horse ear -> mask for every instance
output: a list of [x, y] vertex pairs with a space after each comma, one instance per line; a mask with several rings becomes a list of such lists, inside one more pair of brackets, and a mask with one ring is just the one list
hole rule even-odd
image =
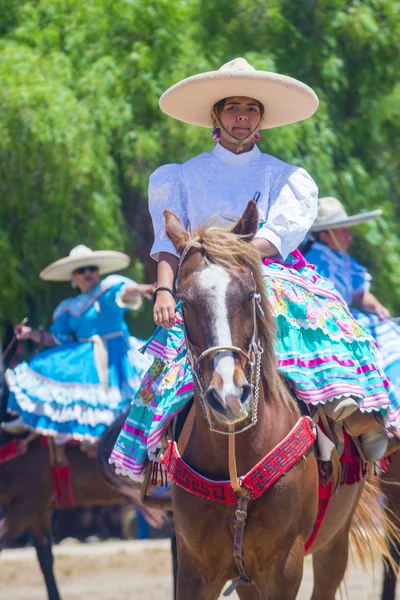
[[254, 236], [258, 229], [258, 212], [256, 203], [253, 200], [249, 201], [245, 210], [241, 218], [236, 224], [231, 231], [236, 235], [245, 236], [252, 240]]
[[181, 223], [179, 219], [175, 214], [167, 210], [163, 211], [165, 222], [165, 226], [166, 234], [173, 244], [178, 253], [181, 254], [189, 241], [189, 234]]

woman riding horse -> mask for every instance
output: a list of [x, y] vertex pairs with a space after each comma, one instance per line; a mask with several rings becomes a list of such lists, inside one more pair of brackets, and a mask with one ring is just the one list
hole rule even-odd
[[48, 331], [42, 331], [23, 325], [16, 325], [15, 330], [16, 338], [20, 340], [29, 339], [52, 348], [38, 353], [30, 363], [23, 362], [14, 369], [8, 369], [5, 375], [10, 391], [7, 410], [18, 417], [1, 425], [3, 429], [13, 434], [29, 429], [41, 434], [58, 437], [59, 441], [73, 439], [89, 442], [95, 442], [132, 399], [149, 364], [149, 360], [137, 351], [142, 341], [130, 336], [123, 314], [128, 309], [138, 309], [141, 304], [141, 297], [150, 298], [154, 287], [147, 284], [137, 284], [132, 280], [119, 275], [111, 275], [100, 281], [100, 275], [125, 268], [130, 264], [130, 257], [123, 253], [112, 251], [93, 251], [82, 244], [71, 250], [69, 256], [52, 263], [39, 274], [42, 279], [53, 281], [70, 281], [79, 294], [63, 301], [55, 310], [52, 324]]
[[383, 360], [382, 367], [399, 394], [400, 390], [400, 326], [395, 320], [391, 318], [390, 313], [370, 291], [372, 278], [367, 269], [348, 253], [352, 238], [350, 228], [369, 220], [378, 218], [383, 212], [379, 209], [368, 213], [353, 215], [349, 217], [340, 201], [333, 197], [319, 198], [318, 216], [311, 229], [311, 246], [305, 256], [315, 267], [318, 273], [331, 280], [346, 302], [353, 307], [351, 311], [354, 317], [360, 324], [375, 340]]
[[[180, 255], [166, 234], [163, 211], [167, 208], [178, 216], [185, 229], [194, 232], [211, 219], [217, 225], [236, 222], [252, 197], [258, 204], [259, 229], [251, 243], [259, 252], [268, 300], [277, 325], [275, 351], [278, 368], [299, 399], [310, 405], [322, 404], [333, 419], [356, 421], [365, 458], [372, 461], [382, 456], [387, 446], [386, 431], [369, 414], [383, 417], [387, 425], [398, 427], [399, 414], [392, 411], [397, 396], [378, 365], [372, 337], [358, 325], [332, 284], [314, 271], [296, 249], [312, 225], [317, 213], [317, 186], [304, 169], [289, 165], [259, 150], [255, 142], [259, 137], [258, 131], [297, 122], [309, 117], [317, 110], [318, 98], [308, 86], [292, 78], [255, 69], [241, 57], [224, 65], [217, 71], [204, 73], [187, 78], [167, 90], [160, 99], [161, 110], [171, 117], [186, 123], [212, 128], [211, 133], [217, 143], [212, 151], [201, 154], [184, 163], [161, 166], [150, 176], [149, 205], [155, 232], [155, 239], [151, 254], [158, 263], [158, 287], [155, 294], [154, 321], [159, 327], [146, 346], [146, 351], [156, 359], [146, 375], [110, 458], [118, 472], [140, 481], [148, 455], [153, 459], [161, 445], [164, 428], [193, 396], [193, 377], [187, 354], [182, 316], [190, 311], [190, 300], [177, 306], [173, 288]], [[224, 385], [231, 369], [230, 358], [220, 351], [214, 358], [219, 380], [210, 401], [222, 410], [237, 395], [245, 403], [249, 390]], [[205, 288], [214, 290], [216, 314], [221, 313], [215, 324], [222, 336], [228, 324], [224, 322], [223, 307], [227, 294], [226, 283], [216, 275], [201, 282]]]

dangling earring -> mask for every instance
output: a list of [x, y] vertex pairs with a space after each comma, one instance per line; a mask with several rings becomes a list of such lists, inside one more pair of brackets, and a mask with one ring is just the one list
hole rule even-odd
[[72, 288], [75, 289], [77, 288], [77, 285], [74, 280], [71, 280], [70, 283]]
[[254, 134], [252, 141], [254, 142], [259, 140], [260, 139], [260, 135], [258, 131], [257, 130]]
[[211, 135], [214, 141], [219, 142], [220, 140], [220, 130], [218, 127], [214, 126], [211, 130]]

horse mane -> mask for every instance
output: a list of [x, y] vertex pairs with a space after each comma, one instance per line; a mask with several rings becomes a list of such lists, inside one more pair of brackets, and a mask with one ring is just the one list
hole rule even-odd
[[207, 223], [190, 236], [187, 246], [189, 251], [193, 249], [200, 250], [206, 260], [219, 265], [231, 272], [238, 269], [245, 268], [250, 269], [254, 278], [257, 292], [261, 297], [260, 303], [264, 314], [256, 309], [256, 324], [260, 343], [264, 350], [262, 357], [262, 370], [264, 374], [264, 385], [268, 395], [275, 398], [281, 397], [292, 408], [296, 405], [277, 369], [275, 352], [273, 346], [276, 335], [276, 324], [267, 299], [265, 283], [261, 271], [260, 253], [250, 241], [254, 235], [238, 235], [229, 230]]

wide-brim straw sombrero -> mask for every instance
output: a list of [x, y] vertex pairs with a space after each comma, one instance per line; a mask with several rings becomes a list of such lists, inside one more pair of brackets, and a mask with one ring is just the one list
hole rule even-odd
[[103, 275], [109, 273], [123, 269], [129, 266], [131, 259], [127, 254], [116, 251], [94, 251], [84, 245], [79, 245], [72, 249], [69, 255], [52, 263], [43, 270], [40, 274], [41, 279], [53, 281], [69, 281], [74, 271], [80, 267], [89, 266], [96, 266], [99, 270], [99, 274]]
[[162, 111], [173, 118], [190, 124], [208, 127], [212, 127], [211, 112], [214, 105], [220, 100], [234, 96], [250, 97], [262, 103], [265, 109], [264, 119], [259, 125], [258, 129], [268, 129], [304, 120], [311, 116], [318, 108], [318, 97], [310, 87], [294, 78], [271, 72], [257, 70], [253, 67], [243, 58], [237, 58], [225, 64], [218, 70], [203, 73], [189, 77], [175, 84], [164, 93], [159, 100], [159, 104]]
[[357, 215], [348, 216], [341, 202], [337, 199], [333, 197], [324, 197], [319, 199], [318, 204], [318, 213], [313, 225], [310, 230], [312, 232], [320, 232], [325, 230], [352, 227], [377, 218], [382, 215], [382, 211], [380, 209], [368, 212], [355, 214]]

